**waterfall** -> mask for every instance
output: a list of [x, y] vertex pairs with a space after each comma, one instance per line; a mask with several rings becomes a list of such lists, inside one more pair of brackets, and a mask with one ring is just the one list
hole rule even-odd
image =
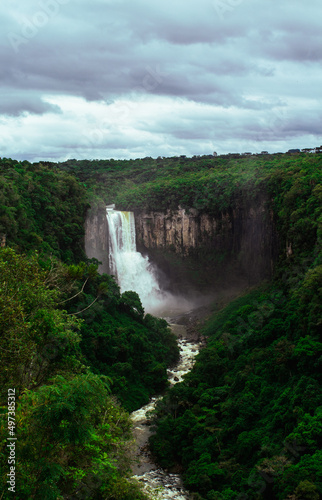
[[109, 259], [111, 272], [116, 278], [122, 292], [131, 290], [137, 292], [141, 300], [143, 306], [146, 312], [152, 312], [159, 306], [161, 301], [165, 298], [165, 294], [161, 292], [159, 285], [152, 266], [147, 257], [143, 257], [141, 253], [137, 252], [136, 247], [135, 221], [133, 212], [129, 212], [117, 211], [108, 207], [106, 209], [109, 233]]

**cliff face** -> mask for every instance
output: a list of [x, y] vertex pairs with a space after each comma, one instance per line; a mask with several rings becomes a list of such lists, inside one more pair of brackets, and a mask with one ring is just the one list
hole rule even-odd
[[185, 266], [191, 270], [190, 274], [206, 285], [210, 285], [219, 279], [233, 281], [243, 280], [248, 284], [253, 284], [270, 277], [273, 269], [273, 264], [278, 252], [278, 245], [277, 234], [274, 228], [273, 217], [266, 205], [266, 200], [264, 199], [259, 203], [246, 209], [242, 208], [223, 213], [216, 217], [204, 213], [200, 213], [194, 209], [187, 212], [180, 208], [176, 211], [140, 213], [135, 214], [138, 249], [149, 256], [151, 260], [156, 262], [166, 274], [171, 276], [178, 282], [183, 278], [183, 283], [190, 278], [179, 268]]
[[[157, 265], [160, 273], [159, 279], [164, 286], [175, 291], [199, 290], [204, 292], [213, 289], [236, 287], [241, 290], [246, 286], [255, 284], [271, 276], [279, 247], [277, 233], [274, 226], [272, 213], [268, 210], [266, 200], [264, 199], [252, 206], [237, 209], [214, 216], [192, 209], [187, 212], [179, 207], [178, 210], [164, 212], [135, 212], [137, 248], [141, 253], [148, 256], [151, 262]], [[108, 228], [105, 210], [101, 209], [88, 214], [85, 225], [85, 248], [87, 256], [102, 261], [99, 271], [109, 273], [108, 250]]]
[[146, 249], [159, 248], [167, 249], [183, 256], [189, 254], [191, 250], [203, 246], [218, 248], [226, 247], [229, 243], [231, 228], [231, 222], [228, 215], [222, 216], [220, 220], [214, 218], [206, 214], [199, 215], [198, 210], [192, 209], [187, 213], [183, 208], [176, 211], [172, 211], [168, 210], [166, 214], [159, 212], [140, 213], [135, 215], [136, 223], [136, 231], [138, 243]]
[[109, 273], [108, 244], [108, 229], [105, 210], [90, 211], [87, 215], [85, 223], [85, 251], [88, 258], [96, 258], [102, 263], [99, 267], [99, 273]]

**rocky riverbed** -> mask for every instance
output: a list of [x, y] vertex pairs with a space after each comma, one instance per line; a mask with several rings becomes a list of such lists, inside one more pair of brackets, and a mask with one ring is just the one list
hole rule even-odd
[[[154, 408], [161, 396], [152, 398], [148, 404], [131, 414], [131, 417], [134, 424], [134, 435], [136, 443], [136, 450], [137, 462], [133, 467], [133, 473], [135, 478], [144, 484], [146, 491], [150, 493], [151, 499], [156, 500], [165, 500], [169, 499], [182, 500], [188, 500], [190, 497], [189, 492], [183, 487], [180, 475], [168, 473], [157, 466], [153, 461], [148, 448], [148, 440], [151, 434], [149, 418], [149, 414]], [[196, 317], [185, 315], [184, 316], [175, 318], [173, 320], [167, 319], [173, 332], [177, 335], [180, 352], [180, 359], [176, 366], [168, 370], [168, 378], [171, 386], [183, 380], [184, 375], [192, 369], [194, 363], [195, 357], [204, 343], [204, 339], [198, 332], [196, 325]]]

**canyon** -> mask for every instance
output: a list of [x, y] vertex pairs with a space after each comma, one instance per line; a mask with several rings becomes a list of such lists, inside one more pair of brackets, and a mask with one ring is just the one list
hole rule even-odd
[[[185, 209], [179, 206], [177, 210], [158, 211], [152, 212], [134, 211], [136, 232], [137, 248], [143, 255], [148, 257], [151, 263], [157, 266], [160, 282], [169, 290], [179, 293], [186, 292], [190, 293], [221, 289], [233, 285], [242, 288], [254, 285], [272, 276], [274, 265], [281, 247], [272, 212], [267, 198], [263, 197], [247, 207], [241, 207], [214, 215], [193, 209]], [[105, 209], [99, 208], [88, 212], [85, 225], [85, 247], [88, 258], [96, 257], [101, 263], [100, 272], [110, 272], [108, 253], [108, 228]]]

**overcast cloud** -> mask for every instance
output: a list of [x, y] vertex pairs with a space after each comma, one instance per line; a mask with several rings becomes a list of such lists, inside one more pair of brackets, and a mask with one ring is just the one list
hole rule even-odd
[[155, 2], [144, 0], [8, 0], [0, 5], [1, 32], [0, 37], [0, 156], [35, 161], [42, 159], [60, 160], [70, 158], [128, 158], [220, 153], [267, 150], [271, 152], [286, 151], [291, 148], [315, 147], [321, 144], [322, 109], [321, 105], [322, 89], [322, 0], [255, 0], [201, 0], [197, 2], [178, 0]]

